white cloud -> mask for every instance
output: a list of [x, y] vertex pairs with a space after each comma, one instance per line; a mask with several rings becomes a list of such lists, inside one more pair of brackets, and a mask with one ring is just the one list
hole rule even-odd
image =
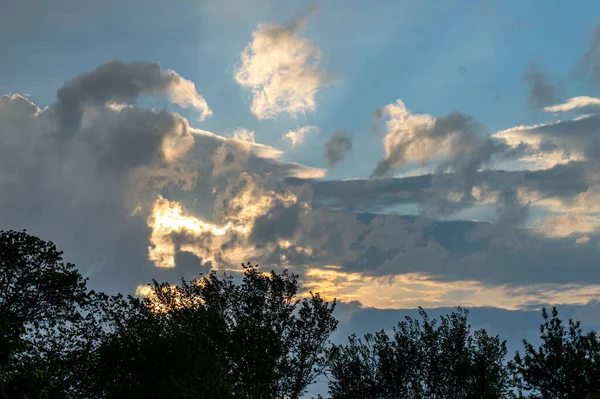
[[179, 76], [175, 71], [168, 70], [163, 73], [169, 76], [170, 83], [167, 86], [166, 90], [169, 98], [173, 103], [185, 108], [191, 107], [202, 112], [198, 119], [200, 122], [212, 115], [212, 111], [209, 107], [205, 99], [201, 95], [197, 93], [194, 83]]
[[584, 96], [570, 98], [566, 103], [550, 106], [544, 107], [543, 110], [547, 112], [556, 112], [554, 113], [577, 111], [582, 110], [586, 110], [592, 108], [596, 108], [600, 107], [600, 99], [594, 97]]
[[303, 126], [305, 127], [300, 127], [295, 130], [291, 130], [286, 133], [282, 138], [290, 140], [292, 148], [295, 148], [295, 146], [304, 142], [304, 136], [311, 132], [318, 132], [319, 128], [316, 126]]
[[253, 143], [255, 142], [255, 132], [244, 128], [238, 128], [233, 131], [232, 136], [233, 139], [241, 141], [245, 141]]
[[377, 112], [379, 117], [386, 118], [386, 133], [383, 141], [385, 156], [378, 164], [371, 176], [376, 177], [385, 176], [395, 168], [401, 167], [407, 164], [419, 164], [424, 165], [435, 162], [440, 171], [473, 172], [486, 163], [490, 162], [492, 156], [516, 156], [509, 151], [505, 142], [502, 138], [491, 137], [487, 135], [484, 126], [469, 116], [458, 112], [454, 112], [445, 116], [434, 117], [428, 114], [416, 114], [411, 112], [400, 99]]
[[265, 23], [259, 23], [253, 34], [253, 38], [241, 55], [241, 62], [235, 74], [235, 81], [245, 87], [251, 88], [253, 99], [251, 109], [258, 119], [270, 119], [281, 113], [287, 113], [293, 117], [316, 109], [316, 102], [315, 98], [317, 91], [328, 83], [321, 65], [321, 52], [314, 47], [310, 40], [297, 36], [298, 32], [303, 28], [304, 22], [296, 19], [292, 24], [286, 27]]

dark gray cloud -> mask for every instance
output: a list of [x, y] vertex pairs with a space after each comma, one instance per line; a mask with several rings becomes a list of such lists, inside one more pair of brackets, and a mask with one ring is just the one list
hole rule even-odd
[[115, 60], [99, 66], [92, 71], [81, 74], [58, 89], [57, 94], [57, 101], [53, 106], [56, 113], [59, 132], [59, 137], [70, 137], [74, 129], [78, 129], [85, 105], [103, 105], [111, 101], [128, 104], [133, 104], [141, 94], [152, 95], [167, 94], [173, 102], [184, 107], [191, 106], [200, 110], [204, 117], [212, 114], [205, 101], [196, 91], [193, 83], [184, 79], [173, 71], [162, 69], [159, 63], [147, 61], [129, 62]]
[[529, 214], [529, 203], [524, 204], [519, 200], [517, 190], [515, 186], [512, 186], [501, 190], [498, 197], [498, 206], [497, 210], [498, 218], [497, 224], [501, 226], [505, 225], [517, 227], [523, 223], [527, 218]]
[[[305, 217], [295, 238], [299, 246], [313, 248], [313, 255], [304, 263], [308, 265], [328, 264], [341, 265], [346, 272], [358, 272], [373, 276], [390, 276], [407, 273], [423, 273], [438, 281], [477, 281], [491, 285], [506, 284], [510, 287], [544, 283], [559, 283], [595, 284], [600, 283], [596, 265], [600, 250], [598, 245], [578, 246], [575, 241], [580, 235], [557, 238], [545, 237], [539, 230], [518, 228], [507, 225], [500, 230], [495, 223], [464, 221], [437, 221], [419, 216], [406, 216], [336, 212], [320, 209]], [[596, 243], [600, 237], [597, 233], [589, 235], [591, 242]]]
[[55, 140], [54, 130], [56, 118], [52, 107], [41, 110], [24, 98], [17, 96], [3, 96], [0, 102], [0, 222], [3, 228], [21, 229], [26, 228], [32, 233], [53, 241], [68, 254], [68, 259], [78, 264], [83, 273], [93, 277], [93, 282], [112, 292], [116, 290], [130, 292], [135, 281], [146, 281], [152, 276], [153, 268], [148, 259], [147, 249], [150, 230], [146, 222], [152, 203], [152, 195], [167, 181], [177, 184], [180, 177], [184, 179], [189, 171], [183, 170], [173, 179], [179, 158], [167, 159], [162, 152], [162, 148], [171, 148], [167, 140], [193, 141], [185, 120], [174, 114], [169, 115], [136, 109], [125, 109], [120, 112], [107, 107], [91, 106], [83, 111], [84, 122], [66, 145]]
[[260, 246], [268, 243], [272, 243], [278, 240], [287, 240], [293, 238], [298, 228], [303, 209], [298, 203], [288, 206], [281, 203], [276, 203], [268, 213], [258, 218], [254, 224], [249, 239]]
[[334, 209], [349, 211], [377, 211], [389, 206], [401, 204], [411, 204], [423, 202], [431, 183], [431, 174], [402, 178], [335, 180], [317, 180], [293, 178], [286, 179], [287, 183], [293, 186], [309, 185], [315, 196], [313, 202], [315, 206], [324, 206]]
[[537, 62], [533, 61], [528, 64], [523, 73], [523, 77], [529, 86], [528, 100], [531, 107], [535, 109], [540, 109], [549, 105], [555, 104], [557, 100], [557, 90], [554, 85], [548, 82], [548, 78], [547, 73], [541, 70]]
[[329, 168], [333, 168], [334, 167], [345, 158], [346, 154], [352, 149], [352, 141], [348, 135], [341, 131], [336, 131], [329, 139], [324, 146], [324, 156], [326, 161]]
[[[387, 208], [398, 205], [426, 205], [436, 188], [433, 184], [455, 186], [453, 172], [440, 175], [429, 174], [400, 178], [336, 180], [318, 180], [290, 178], [285, 181], [292, 186], [308, 185], [314, 194], [313, 206], [355, 212], [380, 212]], [[549, 169], [530, 171], [513, 171], [491, 170], [478, 171], [472, 177], [472, 185], [482, 188], [481, 196], [485, 199], [486, 195], [504, 191], [508, 188], [520, 189], [533, 193], [541, 199], [553, 198], [568, 203], [577, 195], [586, 191], [594, 184], [594, 180], [590, 180], [588, 170], [592, 166], [584, 162], [573, 162], [566, 164], [559, 164]], [[470, 195], [464, 202], [465, 207], [477, 205], [477, 200]], [[450, 183], [444, 183], [443, 179], [448, 179]]]

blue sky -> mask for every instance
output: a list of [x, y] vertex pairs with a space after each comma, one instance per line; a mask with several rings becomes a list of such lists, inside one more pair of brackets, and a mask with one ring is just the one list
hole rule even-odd
[[[104, 2], [9, 0], [0, 4], [0, 126], [0, 228], [25, 229], [57, 242], [99, 289], [133, 292], [152, 277], [174, 280], [209, 269], [231, 270], [247, 259], [269, 268], [289, 268], [300, 274], [306, 285], [346, 302], [343, 331], [364, 331], [364, 315], [376, 315], [378, 325], [394, 324], [402, 310], [416, 307], [445, 308], [460, 305], [477, 308], [477, 322], [494, 324], [498, 312], [516, 327], [526, 312], [557, 303], [592, 327], [600, 327], [600, 233], [600, 101], [594, 68], [600, 68], [600, 2], [510, 1], [318, 1], [313, 8], [303, 1], [108, 0]], [[285, 135], [304, 128], [308, 131], [295, 146]]]

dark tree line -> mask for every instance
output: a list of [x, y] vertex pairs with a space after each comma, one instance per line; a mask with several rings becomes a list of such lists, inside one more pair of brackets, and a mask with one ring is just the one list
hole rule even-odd
[[68, 399], [125, 398], [187, 398], [298, 399], [321, 374], [327, 378], [329, 399], [534, 398], [538, 399], [600, 398], [600, 340], [595, 332], [583, 332], [578, 322], [561, 320], [555, 308], [549, 314], [544, 308], [539, 348], [525, 341], [523, 352], [508, 360], [505, 341], [482, 330], [472, 331], [467, 321], [468, 312], [460, 308], [441, 319], [432, 319], [420, 308], [420, 318], [405, 317], [390, 333], [382, 331], [362, 337], [350, 336], [347, 345], [332, 345], [328, 339], [338, 325], [333, 315], [336, 302], [328, 303], [316, 293], [300, 299], [297, 275], [286, 272], [262, 273], [257, 266], [243, 265], [243, 281], [237, 282], [229, 275], [211, 272], [189, 282], [183, 280], [176, 286], [154, 281], [150, 286], [151, 295], [145, 298], [112, 296], [88, 290], [84, 279], [72, 264], [63, 262], [61, 253], [53, 244], [22, 232], [0, 231], [0, 399], [64, 398]]

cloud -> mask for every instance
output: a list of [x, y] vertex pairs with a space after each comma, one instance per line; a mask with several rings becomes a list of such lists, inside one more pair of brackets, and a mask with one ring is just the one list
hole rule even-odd
[[195, 217], [186, 214], [181, 204], [171, 201], [159, 196], [154, 204], [149, 224], [152, 228], [152, 233], [150, 237], [149, 258], [155, 266], [171, 268], [176, 266], [175, 257], [180, 252], [190, 253], [205, 261], [214, 262], [214, 258], [219, 252], [219, 248], [232, 239], [230, 235], [247, 234], [247, 228], [242, 225], [233, 225], [231, 221], [221, 226], [203, 221]]
[[[471, 201], [477, 171], [494, 159], [507, 159], [518, 158], [528, 151], [527, 145], [516, 145], [512, 147], [501, 137], [492, 137], [486, 133], [484, 127], [470, 116], [455, 112], [445, 116], [435, 118], [430, 115], [411, 113], [400, 99], [380, 110], [379, 115], [389, 117], [386, 124], [387, 130], [384, 140], [385, 155], [372, 172], [371, 177], [382, 177], [390, 174], [393, 169], [412, 163], [423, 164], [435, 164], [436, 173], [431, 177], [436, 181], [431, 184], [430, 196], [423, 209], [432, 216], [450, 214], [462, 208]], [[450, 176], [447, 172], [453, 172]]]
[[254, 143], [255, 141], [255, 132], [244, 128], [239, 128], [235, 130], [234, 129], [232, 136], [233, 139], [241, 141], [245, 141]]
[[126, 62], [115, 60], [99, 66], [92, 71], [81, 74], [58, 89], [57, 94], [57, 101], [53, 107], [57, 115], [59, 135], [70, 135], [72, 130], [76, 129], [81, 121], [85, 105], [105, 104], [112, 101], [131, 104], [141, 95], [151, 95], [164, 94], [174, 103], [184, 108], [193, 107], [201, 112], [200, 121], [209, 116], [212, 112], [203, 97], [196, 92], [194, 83], [183, 78], [171, 70], [163, 70], [159, 63], [146, 61], [134, 62]]
[[529, 84], [529, 89], [528, 100], [533, 109], [538, 109], [547, 106], [556, 102], [556, 89], [552, 84], [548, 83], [548, 79], [547, 74], [539, 69], [539, 65], [535, 62], [531, 62], [524, 70], [523, 75], [524, 80]]
[[[456, 199], [462, 205], [446, 216], [473, 219], [473, 211], [480, 209], [486, 220], [491, 220], [490, 206], [496, 209], [495, 227], [519, 226], [525, 222], [540, 225], [539, 233], [554, 237], [563, 237], [571, 234], [592, 232], [600, 227], [600, 209], [598, 202], [600, 174], [594, 173], [596, 166], [587, 162], [573, 162], [566, 164], [560, 164], [546, 170], [519, 171], [481, 170], [472, 176], [473, 187], [469, 197]], [[295, 186], [309, 186], [313, 195], [312, 205], [315, 209], [323, 208], [347, 212], [371, 212], [382, 213], [400, 211], [431, 216], [428, 210], [440, 189], [436, 186], [442, 178], [448, 179], [450, 183], [442, 183], [442, 187], [451, 187], [455, 179], [451, 173], [440, 175], [424, 175], [399, 178], [335, 180], [320, 181], [289, 178], [286, 183]], [[537, 222], [530, 220], [532, 208], [535, 213], [541, 211], [554, 213]], [[577, 224], [570, 221], [566, 214], [579, 215]], [[463, 209], [469, 212], [459, 214]]]
[[[593, 166], [584, 163], [572, 162], [568, 164], [559, 164], [549, 169], [526, 171], [480, 170], [473, 177], [474, 188], [470, 200], [472, 206], [496, 204], [501, 191], [509, 187], [515, 188], [527, 201], [533, 204], [541, 202], [546, 206], [555, 207], [555, 211], [572, 208], [576, 198], [589, 209], [593, 209], [595, 180], [587, 171]], [[434, 185], [438, 180], [431, 173], [415, 176], [374, 179], [320, 180], [289, 178], [286, 182], [291, 185], [309, 185], [314, 195], [313, 204], [339, 210], [358, 212], [381, 212], [388, 208], [399, 205], [424, 204], [435, 189]], [[453, 173], [448, 173], [441, 176], [453, 180]]]
[[[587, 160], [593, 161], [597, 160], [600, 153], [600, 114], [594, 114], [581, 116], [568, 120], [561, 120], [554, 122], [528, 126], [518, 126], [492, 134], [494, 138], [505, 140], [509, 145], [516, 147], [524, 143], [535, 150], [533, 153], [536, 157], [543, 156], [544, 160], [544, 166], [549, 167], [558, 163]], [[535, 157], [524, 160], [537, 161]]]
[[[598, 243], [598, 229], [582, 227], [594, 216], [600, 179], [591, 159], [557, 165], [547, 170], [509, 172], [481, 170], [496, 155], [522, 154], [518, 144], [485, 136], [481, 126], [467, 116], [457, 113], [438, 118], [392, 109], [401, 114], [388, 117], [399, 125], [388, 131], [390, 152], [398, 165], [423, 159], [434, 165], [435, 173], [421, 176], [340, 181], [315, 181], [325, 176], [325, 170], [283, 161], [281, 150], [251, 141], [247, 130], [228, 138], [193, 127], [178, 113], [140, 108], [133, 96], [103, 95], [103, 87], [89, 86], [78, 108], [80, 113], [67, 138], [55, 135], [63, 117], [58, 102], [41, 109], [25, 97], [16, 95], [0, 97], [0, 217], [5, 228], [28, 228], [32, 233], [54, 241], [91, 279], [93, 287], [112, 291], [132, 292], [153, 277], [170, 282], [209, 268], [238, 270], [238, 263], [249, 260], [275, 269], [288, 268], [304, 276], [306, 285], [324, 284], [329, 277], [314, 270], [335, 270], [341, 282], [338, 294], [391, 307], [396, 303], [417, 303], [416, 297], [430, 291], [431, 305], [473, 301], [488, 294], [500, 301], [518, 294], [507, 306], [518, 307], [551, 300], [582, 304], [600, 283], [596, 271], [600, 247], [575, 243], [584, 236]], [[468, 220], [437, 220], [435, 213], [423, 211], [413, 215], [375, 214], [394, 204], [413, 204], [426, 209], [442, 198], [461, 204], [456, 209], [495, 206], [498, 215], [493, 224]], [[547, 231], [552, 222], [526, 227], [520, 224], [532, 207], [544, 207], [553, 216], [582, 211], [587, 219], [569, 233], [552, 234]], [[397, 294], [377, 285], [386, 280], [396, 284]], [[381, 297], [361, 298], [381, 291]]]
[[410, 273], [389, 277], [374, 277], [355, 272], [349, 272], [328, 268], [319, 269], [315, 268], [306, 271], [306, 277], [309, 282], [305, 288], [321, 293], [327, 299], [337, 298], [344, 302], [360, 301], [363, 306], [381, 309], [405, 309], [421, 307], [430, 308], [452, 306], [481, 307], [494, 307], [510, 310], [521, 310], [533, 303], [539, 302], [541, 298], [548, 303], [578, 305], [585, 305], [600, 294], [600, 284], [589, 285], [581, 284], [535, 284], [513, 288], [505, 286], [486, 286], [477, 281], [446, 282], [433, 280], [418, 273]]
[[[76, 78], [64, 85], [56, 102], [42, 110], [25, 97], [17, 95], [0, 97], [0, 211], [4, 228], [27, 229], [32, 233], [57, 243], [93, 282], [94, 286], [111, 291], [133, 292], [132, 288], [155, 277], [175, 280], [191, 271], [182, 269], [182, 252], [197, 257], [199, 267], [211, 260], [215, 268], [247, 259], [252, 247], [244, 247], [254, 221], [278, 204], [277, 198], [294, 200], [293, 195], [277, 189], [277, 182], [292, 176], [307, 178], [323, 177], [324, 170], [281, 161], [282, 152], [272, 147], [240, 139], [248, 137], [227, 138], [190, 127], [188, 121], [176, 113], [139, 108], [135, 103], [136, 95], [155, 91], [151, 87], [174, 86], [174, 72], [155, 85], [148, 82], [165, 74], [151, 64], [117, 63], [115, 82], [105, 66]], [[69, 136], [56, 135], [59, 126], [69, 127]], [[175, 86], [164, 90], [177, 90]], [[155, 265], [168, 268], [155, 269]]]
[[575, 248], [573, 238], [550, 238], [539, 234], [536, 229], [515, 228], [509, 225], [499, 231], [493, 223], [462, 221], [437, 221], [417, 216], [367, 215], [356, 215], [317, 209], [306, 217], [295, 238], [297, 245], [312, 249], [312, 256], [308, 259], [303, 259], [301, 264], [314, 265], [332, 264], [342, 266], [344, 272], [358, 272], [373, 276], [390, 276], [411, 273], [421, 273], [436, 281], [453, 281], [474, 280], [490, 285], [507, 284], [512, 287], [540, 283], [563, 284], [596, 284], [600, 282], [594, 275], [595, 265], [600, 248]]
[[544, 107], [543, 110], [547, 112], [553, 112], [557, 113], [564, 112], [570, 112], [574, 111], [582, 113], [593, 111], [597, 111], [600, 106], [600, 99], [594, 97], [584, 96], [569, 98], [566, 103], [549, 106]]
[[[548, 216], [540, 230], [545, 234], [554, 237], [567, 237], [575, 233], [591, 233], [597, 230], [600, 225], [600, 215], [588, 215], [584, 212], [570, 211], [569, 212], [559, 215]], [[582, 238], [583, 240], [583, 237], [578, 238], [578, 244]], [[590, 238], [586, 236], [588, 242]]]
[[577, 244], [588, 244], [590, 241], [590, 237], [588, 236], [584, 236], [577, 238], [575, 242]]
[[297, 19], [285, 27], [267, 23], [259, 23], [253, 34], [253, 39], [241, 54], [240, 64], [237, 69], [234, 76], [237, 83], [252, 90], [253, 99], [251, 109], [258, 119], [271, 119], [282, 113], [286, 113], [293, 117], [316, 109], [316, 102], [315, 97], [318, 90], [329, 83], [330, 79], [326, 75], [321, 64], [321, 54], [308, 39], [299, 37], [298, 33], [302, 30], [305, 24], [303, 20]]
[[282, 138], [290, 140], [293, 149], [296, 145], [304, 143], [304, 136], [308, 133], [312, 132], [316, 132], [320, 129], [316, 126], [305, 126], [303, 127], [298, 127], [297, 130], [291, 130], [286, 133]]
[[391, 170], [405, 165], [409, 163], [428, 164], [438, 157], [442, 159], [441, 167], [446, 170], [450, 169], [463, 170], [472, 169], [490, 161], [491, 156], [501, 152], [506, 149], [502, 140], [495, 140], [483, 134], [485, 128], [469, 116], [456, 112], [450, 114], [446, 116], [436, 118], [426, 114], [414, 114], [409, 111], [401, 100], [397, 100], [395, 104], [390, 104], [380, 111], [380, 116], [388, 116], [387, 129], [383, 143], [386, 154], [372, 173], [372, 177], [379, 177], [387, 175]]
[[352, 142], [349, 136], [341, 131], [336, 131], [329, 139], [324, 146], [324, 156], [326, 160], [328, 167], [332, 168], [344, 159], [346, 155], [352, 148]]
[[72, 132], [68, 142], [61, 142], [54, 133], [58, 118], [52, 105], [42, 110], [20, 96], [3, 96], [0, 108], [0, 169], [2, 173], [0, 180], [0, 218], [6, 228], [27, 229], [32, 233], [53, 241], [70, 255], [70, 260], [79, 264], [84, 274], [96, 276], [95, 282], [101, 285], [119, 275], [118, 282], [105, 288], [123, 289], [133, 284], [132, 279], [149, 278], [147, 247], [148, 228], [145, 220], [150, 211], [153, 195], [167, 186], [189, 187], [194, 179], [194, 171], [184, 163], [187, 149], [194, 143], [186, 120], [175, 114], [153, 112], [148, 110], [124, 108], [120, 111], [99, 104], [85, 106], [81, 113], [82, 124]]

